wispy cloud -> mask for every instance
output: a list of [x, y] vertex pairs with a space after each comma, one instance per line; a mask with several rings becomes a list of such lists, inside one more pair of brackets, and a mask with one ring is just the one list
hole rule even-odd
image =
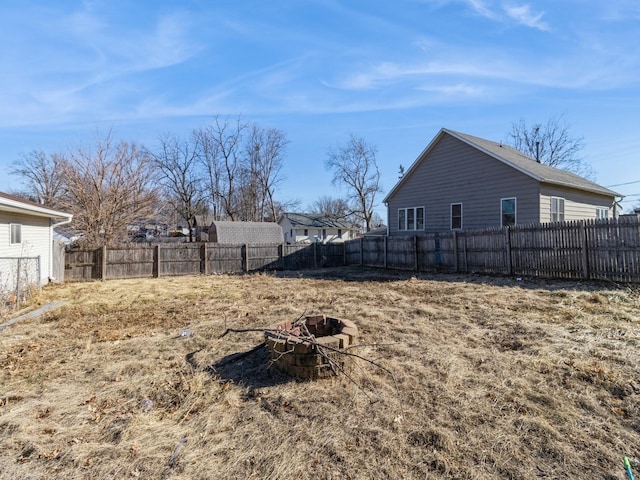
[[503, 8], [508, 17], [523, 25], [545, 31], [549, 30], [550, 28], [548, 24], [542, 20], [544, 12], [535, 13], [529, 4], [523, 4], [521, 5], [504, 5]]

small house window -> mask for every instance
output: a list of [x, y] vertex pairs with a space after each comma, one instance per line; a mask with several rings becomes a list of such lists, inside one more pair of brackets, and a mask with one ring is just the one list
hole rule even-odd
[[398, 209], [398, 230], [424, 230], [424, 207], [411, 207], [413, 208]]
[[557, 222], [564, 221], [565, 217], [565, 199], [560, 197], [551, 197], [551, 222]]
[[514, 225], [516, 224], [516, 198], [506, 198], [501, 200], [501, 225], [502, 227]]
[[10, 244], [13, 245], [20, 245], [22, 242], [22, 227], [23, 226], [18, 223], [11, 223], [9, 229], [10, 227], [11, 233], [11, 237]]
[[338, 228], [337, 233], [338, 238], [342, 238], [342, 229], [339, 229]]
[[606, 207], [596, 207], [596, 218], [599, 219], [607, 219], [609, 215], [609, 209]]
[[20, 224], [12, 224], [14, 223], [10, 224], [10, 244], [12, 245], [21, 244], [22, 242], [22, 233], [21, 229], [22, 225]]
[[451, 205], [451, 229], [462, 229], [462, 203], [455, 203]]
[[307, 237], [308, 237], [309, 233], [308, 235], [308, 229], [304, 229], [304, 236]]

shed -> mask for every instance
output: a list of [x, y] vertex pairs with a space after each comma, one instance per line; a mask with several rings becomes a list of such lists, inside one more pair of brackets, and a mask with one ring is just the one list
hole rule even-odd
[[279, 244], [283, 243], [283, 232], [281, 226], [274, 222], [254, 222], [232, 221], [213, 221], [209, 229], [209, 241], [214, 243], [227, 244], [247, 244], [251, 245], [264, 244]]

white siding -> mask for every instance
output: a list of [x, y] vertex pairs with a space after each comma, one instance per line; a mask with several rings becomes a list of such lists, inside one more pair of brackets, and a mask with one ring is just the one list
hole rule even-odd
[[564, 188], [558, 186], [542, 184], [541, 188], [540, 203], [540, 222], [551, 222], [551, 197], [565, 198], [565, 221], [588, 219], [596, 219], [596, 207], [603, 207], [609, 209], [609, 218], [613, 218], [613, 210], [612, 199], [606, 196], [574, 189]]
[[[52, 243], [50, 223], [50, 219], [48, 218], [0, 211], [0, 257], [36, 257], [40, 256], [41, 283], [47, 283], [50, 275], [51, 267], [51, 247]], [[9, 225], [13, 223], [22, 225], [22, 244], [10, 245], [10, 234]]]

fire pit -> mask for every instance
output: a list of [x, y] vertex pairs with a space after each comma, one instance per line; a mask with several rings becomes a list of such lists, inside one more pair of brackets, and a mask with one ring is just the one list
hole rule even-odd
[[274, 364], [282, 371], [298, 378], [311, 379], [325, 378], [335, 375], [339, 370], [344, 368], [344, 356], [339, 352], [354, 344], [358, 331], [356, 325], [348, 320], [317, 315], [303, 317], [296, 321], [284, 321], [275, 325], [265, 332], [265, 342], [269, 349]]

